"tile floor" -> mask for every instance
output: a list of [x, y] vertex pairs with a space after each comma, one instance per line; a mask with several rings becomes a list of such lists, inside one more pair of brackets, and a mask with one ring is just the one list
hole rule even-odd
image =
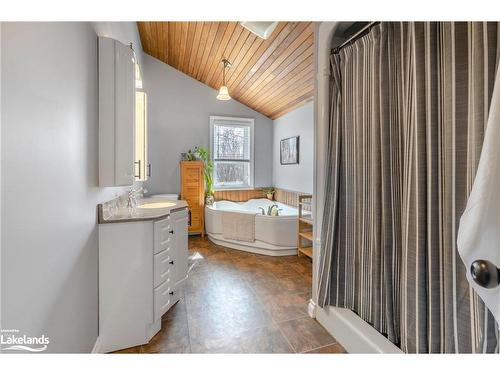
[[311, 284], [311, 261], [305, 257], [273, 257], [257, 255], [218, 246], [208, 240], [197, 237], [190, 237], [189, 242], [190, 252], [198, 251], [204, 258], [196, 263], [191, 271], [180, 300], [163, 318], [162, 329], [148, 344], [123, 350], [116, 353], [344, 353], [345, 351], [325, 329], [307, 315], [307, 304], [310, 298]]

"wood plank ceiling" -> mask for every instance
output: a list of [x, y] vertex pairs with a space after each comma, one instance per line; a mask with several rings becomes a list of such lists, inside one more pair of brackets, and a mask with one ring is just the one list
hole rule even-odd
[[138, 22], [142, 45], [145, 52], [205, 84], [217, 90], [222, 84], [222, 57], [227, 58], [232, 63], [232, 67], [226, 71], [226, 82], [232, 98], [273, 119], [277, 118], [313, 99], [313, 75], [314, 43], [313, 24], [309, 22], [280, 22], [270, 37], [264, 40], [249, 32], [237, 22]]

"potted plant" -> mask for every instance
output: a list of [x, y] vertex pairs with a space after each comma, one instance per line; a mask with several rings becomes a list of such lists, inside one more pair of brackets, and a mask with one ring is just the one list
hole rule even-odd
[[206, 188], [205, 195], [205, 202], [207, 205], [211, 205], [214, 203], [213, 184], [213, 178], [212, 176], [213, 166], [208, 149], [201, 147], [195, 147], [195, 153], [200, 159], [204, 161], [205, 166], [204, 170], [205, 188]]
[[185, 154], [186, 160], [191, 161], [195, 161], [196, 159], [197, 148], [196, 147], [194, 153], [191, 149], [187, 150], [189, 151]]
[[267, 199], [271, 200], [275, 199], [274, 198], [275, 189], [272, 187], [267, 187], [262, 189], [266, 195]]

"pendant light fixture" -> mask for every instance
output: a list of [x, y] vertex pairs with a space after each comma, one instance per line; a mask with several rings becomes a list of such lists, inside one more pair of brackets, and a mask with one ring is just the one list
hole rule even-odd
[[226, 101], [231, 99], [228, 89], [226, 85], [225, 75], [225, 71], [231, 67], [231, 63], [226, 59], [224, 58], [222, 59], [223, 67], [223, 84], [220, 88], [217, 97], [218, 100], [222, 100]]

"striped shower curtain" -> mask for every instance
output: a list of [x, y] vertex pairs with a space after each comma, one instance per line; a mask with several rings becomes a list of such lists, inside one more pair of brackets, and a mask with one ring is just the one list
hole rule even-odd
[[329, 305], [350, 308], [407, 353], [473, 353], [498, 351], [498, 330], [490, 313], [468, 284], [465, 275], [466, 270], [457, 254], [456, 241], [458, 224], [474, 179], [482, 145], [499, 53], [498, 23], [379, 23], [369, 33], [331, 56], [331, 109], [328, 145], [329, 159], [326, 166], [325, 206], [323, 220], [318, 293], [320, 306]]

